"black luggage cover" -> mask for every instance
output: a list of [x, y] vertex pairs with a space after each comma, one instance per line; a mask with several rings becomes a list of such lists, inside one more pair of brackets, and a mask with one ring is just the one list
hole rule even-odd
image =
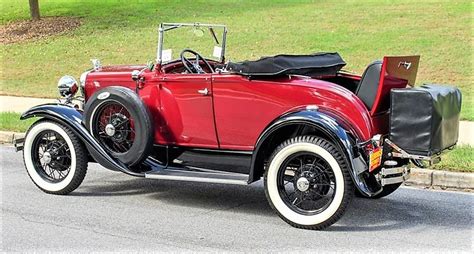
[[431, 156], [440, 152], [456, 144], [458, 139], [459, 120], [461, 107], [461, 92], [455, 87], [440, 85], [429, 84], [414, 88], [396, 89], [392, 89], [391, 94], [390, 131], [390, 139], [396, 144], [406, 151], [412, 154], [427, 156]]

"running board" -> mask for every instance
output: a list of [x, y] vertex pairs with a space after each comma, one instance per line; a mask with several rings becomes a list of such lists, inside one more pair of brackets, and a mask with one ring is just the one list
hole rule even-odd
[[225, 184], [244, 185], [248, 185], [248, 175], [244, 174], [231, 173], [219, 171], [205, 170], [199, 170], [171, 169], [167, 168], [168, 169], [162, 169], [145, 173], [145, 178], [156, 179], [168, 180], [185, 181], [195, 182], [216, 183]]

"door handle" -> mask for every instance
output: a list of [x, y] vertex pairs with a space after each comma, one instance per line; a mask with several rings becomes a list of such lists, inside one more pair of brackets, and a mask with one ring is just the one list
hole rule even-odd
[[204, 95], [205, 96], [210, 94], [209, 90], [206, 88], [205, 88], [201, 90], [198, 90], [198, 93]]

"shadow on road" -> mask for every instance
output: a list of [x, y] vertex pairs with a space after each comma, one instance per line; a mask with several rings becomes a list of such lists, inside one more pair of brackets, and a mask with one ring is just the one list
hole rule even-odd
[[80, 187], [80, 188], [68, 195], [75, 196], [93, 197], [104, 196], [119, 196], [142, 195], [152, 193], [160, 191], [160, 186], [156, 185], [157, 181], [150, 180], [141, 178], [132, 178], [129, 180], [124, 180], [110, 181], [110, 177], [104, 177], [100, 178], [96, 178], [93, 182], [87, 182], [87, 178], [84, 182]]
[[[87, 184], [70, 195], [90, 197], [97, 196], [144, 195], [143, 202], [155, 202], [159, 205], [164, 204], [183, 207], [183, 209], [190, 208], [202, 208], [211, 211], [232, 211], [238, 213], [254, 214], [265, 217], [277, 217], [276, 213], [268, 205], [261, 182], [247, 186], [241, 186], [171, 181], [160, 181], [144, 179], [132, 179], [103, 183]], [[458, 195], [454, 193], [429, 192], [434, 198], [426, 198], [426, 193], [422, 191], [402, 188], [391, 196], [376, 200], [372, 200], [361, 198], [355, 198], [344, 216], [339, 222], [327, 229], [329, 231], [388, 231], [403, 228], [407, 229], [414, 226], [437, 227], [447, 227], [470, 228], [472, 219], [470, 215], [465, 213], [465, 209], [458, 209], [454, 200], [452, 206], [443, 205], [440, 209], [433, 200], [440, 195], [445, 197], [441, 200], [450, 200], [450, 195]]]

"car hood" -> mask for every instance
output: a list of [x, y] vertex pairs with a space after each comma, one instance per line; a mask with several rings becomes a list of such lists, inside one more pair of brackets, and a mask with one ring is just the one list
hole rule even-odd
[[119, 85], [129, 87], [134, 87], [135, 83], [132, 79], [131, 75], [134, 70], [143, 70], [147, 65], [111, 65], [109, 66], [103, 66], [99, 68], [83, 73], [80, 80], [85, 86], [94, 84], [93, 85], [98, 88], [113, 85]]
[[94, 72], [130, 72], [134, 70], [141, 70], [147, 66], [145, 65], [111, 65], [109, 66], [103, 66], [99, 69], [98, 70], [94, 70]]

